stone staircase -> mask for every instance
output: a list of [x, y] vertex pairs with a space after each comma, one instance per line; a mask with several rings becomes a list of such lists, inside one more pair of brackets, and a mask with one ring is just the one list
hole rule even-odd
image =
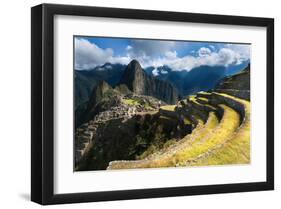
[[85, 123], [78, 128], [75, 134], [75, 164], [77, 164], [85, 154], [89, 150], [94, 138], [97, 128], [98, 124], [93, 121], [89, 121], [88, 123]]
[[119, 119], [129, 118], [135, 111], [134, 109], [125, 105], [124, 106], [112, 107], [110, 110], [101, 112], [88, 122], [81, 125], [77, 130], [75, 134], [75, 164], [77, 165], [80, 161], [87, 153], [91, 148], [93, 145], [94, 140], [97, 133], [98, 128], [103, 124], [110, 120]]

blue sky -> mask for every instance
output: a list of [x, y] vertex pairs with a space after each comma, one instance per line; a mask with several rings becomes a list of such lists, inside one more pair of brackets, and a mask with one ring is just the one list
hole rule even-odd
[[156, 68], [160, 66], [167, 65], [173, 70], [185, 70], [189, 71], [193, 68], [203, 65], [216, 66], [233, 66], [250, 61], [250, 45], [246, 44], [232, 44], [224, 43], [204, 42], [182, 41], [151, 40], [143, 39], [117, 38], [94, 37], [75, 37], [75, 68], [79, 70], [84, 70], [91, 69], [97, 66], [102, 65], [107, 62], [113, 63], [128, 64], [133, 59], [137, 59], [144, 68], [152, 66]]

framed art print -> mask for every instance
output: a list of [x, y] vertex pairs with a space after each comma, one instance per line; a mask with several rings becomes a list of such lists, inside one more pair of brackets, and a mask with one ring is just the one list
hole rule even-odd
[[31, 200], [41, 204], [50, 204], [192, 195], [265, 190], [272, 190], [274, 185], [274, 19], [266, 18], [184, 13], [128, 9], [42, 4], [32, 8], [32, 74], [32, 175]]

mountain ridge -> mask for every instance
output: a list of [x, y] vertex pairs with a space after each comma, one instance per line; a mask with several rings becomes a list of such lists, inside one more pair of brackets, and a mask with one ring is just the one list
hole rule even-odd
[[[178, 71], [172, 70], [169, 66], [165, 65], [157, 68], [153, 67], [148, 67], [143, 69], [147, 75], [151, 76], [156, 79], [170, 82], [177, 90], [179, 95], [182, 97], [195, 93], [197, 91], [205, 91], [214, 88], [217, 84], [220, 81], [224, 78], [235, 74], [243, 69], [247, 66], [247, 63], [244, 63], [238, 66], [230, 66], [224, 69], [224, 67], [220, 66], [201, 66], [197, 68], [192, 69], [189, 71], [184, 70]], [[91, 93], [93, 89], [101, 79], [105, 81], [114, 88], [118, 88], [124, 90], [124, 92], [127, 92], [127, 88], [124, 84], [121, 87], [119, 83], [127, 66], [128, 65], [117, 64], [113, 64], [108, 62], [89, 70], [74, 70], [75, 88], [75, 106], [76, 110], [81, 105], [85, 106], [85, 102], [88, 102]], [[211, 76], [207, 76], [208, 73]]]
[[127, 66], [124, 71], [120, 81], [119, 86], [123, 84], [127, 86], [129, 90], [136, 94], [141, 95], [153, 96], [168, 103], [173, 104], [177, 102], [179, 94], [178, 94], [177, 90], [170, 82], [161, 80], [154, 78], [153, 77], [148, 75], [137, 60], [132, 60]]

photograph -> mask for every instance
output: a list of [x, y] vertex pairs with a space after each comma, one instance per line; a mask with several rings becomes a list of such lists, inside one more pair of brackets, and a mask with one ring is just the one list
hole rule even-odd
[[74, 171], [162, 168], [203, 166], [233, 166], [251, 163], [251, 139], [250, 135], [251, 125], [250, 79], [251, 43], [239, 43], [192, 40], [166, 40], [138, 38], [105, 37], [73, 35], [73, 62], [74, 82], [73, 86], [74, 104], [74, 151]]
[[31, 200], [42, 205], [155, 198], [274, 190], [274, 49], [274, 18], [248, 14], [235, 14], [229, 10], [223, 14], [215, 13], [199, 13], [188, 11], [168, 11], [155, 8], [105, 7], [85, 5], [39, 4], [31, 8], [31, 186]]

